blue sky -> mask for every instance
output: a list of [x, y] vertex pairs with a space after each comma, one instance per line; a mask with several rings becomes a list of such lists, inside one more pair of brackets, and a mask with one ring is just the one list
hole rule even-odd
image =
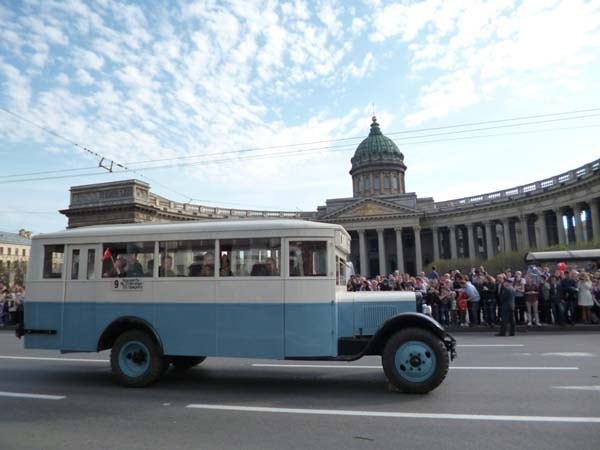
[[[600, 110], [552, 117], [566, 120], [427, 138], [415, 130], [482, 121], [600, 108], [600, 1], [404, 1], [201, 1], [197, 2], [53, 1], [0, 1], [0, 107], [27, 120], [0, 111], [0, 155], [3, 171], [0, 229], [13, 232], [23, 227], [38, 233], [63, 228], [67, 221], [56, 211], [68, 207], [70, 186], [146, 176], [154, 192], [174, 200], [251, 209], [313, 210], [327, 199], [351, 196], [350, 159], [361, 138], [368, 134], [373, 103], [383, 132], [395, 140], [405, 155], [407, 191], [442, 200], [488, 192], [551, 176], [599, 158]], [[138, 172], [108, 174], [98, 166], [98, 158], [33, 125], [28, 120]], [[18, 177], [13, 175], [57, 170], [72, 171]], [[33, 181], [37, 177], [64, 177]]]

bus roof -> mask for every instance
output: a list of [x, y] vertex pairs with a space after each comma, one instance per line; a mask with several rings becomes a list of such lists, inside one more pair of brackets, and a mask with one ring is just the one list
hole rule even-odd
[[600, 249], [584, 249], [582, 250], [557, 251], [535, 252], [528, 252], [525, 256], [525, 260], [527, 263], [538, 262], [565, 261], [583, 261], [600, 260]]
[[237, 220], [212, 220], [177, 222], [102, 225], [74, 228], [52, 233], [34, 235], [33, 240], [45, 239], [80, 238], [102, 236], [132, 236], [180, 233], [207, 232], [205, 233], [218, 232], [263, 231], [276, 231], [300, 229], [305, 230], [338, 230], [349, 236], [342, 226], [333, 224], [294, 219], [241, 219]]

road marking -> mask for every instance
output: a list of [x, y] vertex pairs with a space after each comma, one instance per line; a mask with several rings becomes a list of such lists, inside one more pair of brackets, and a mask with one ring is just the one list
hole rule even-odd
[[10, 356], [0, 355], [0, 359], [19, 360], [28, 360], [51, 361], [55, 361], [78, 362], [85, 362], [104, 363], [108, 363], [110, 360], [98, 359], [71, 358], [47, 357], [34, 357], [14, 356]]
[[266, 407], [255, 407], [231, 405], [197, 404], [188, 404], [186, 408], [227, 411], [270, 413], [345, 416], [396, 418], [438, 419], [445, 420], [499, 421], [506, 422], [531, 422], [574, 423], [600, 423], [600, 417], [573, 417], [539, 416], [500, 415], [470, 414], [451, 414], [429, 413], [390, 412], [380, 411], [341, 410], [323, 409], [274, 408]]
[[584, 352], [550, 352], [546, 353], [543, 353], [540, 355], [545, 356], [555, 356], [574, 357], [596, 357], [596, 355], [592, 353]]
[[553, 388], [557, 389], [574, 390], [595, 391], [600, 391], [600, 386], [553, 386]]
[[524, 344], [457, 344], [457, 347], [524, 347]]
[[[381, 365], [358, 365], [310, 364], [279, 364], [257, 363], [252, 365], [253, 367], [298, 368], [323, 368], [346, 369], [382, 369]], [[579, 370], [579, 367], [533, 367], [511, 366], [450, 366], [450, 370], [531, 370], [541, 370], [556, 371], [567, 370], [565, 371]]]
[[25, 398], [34, 399], [55, 400], [60, 400], [66, 398], [66, 396], [48, 395], [13, 392], [0, 391], [0, 397], [6, 397]]

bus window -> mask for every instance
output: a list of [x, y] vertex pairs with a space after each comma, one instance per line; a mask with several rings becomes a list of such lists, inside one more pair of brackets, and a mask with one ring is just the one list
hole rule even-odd
[[87, 254], [87, 271], [86, 278], [87, 280], [91, 280], [95, 279], [95, 250], [93, 249], [88, 249]]
[[71, 266], [71, 275], [70, 279], [73, 280], [77, 280], [79, 276], [80, 257], [80, 253], [79, 249], [73, 249], [72, 251]]
[[47, 279], [52, 278], [61, 278], [62, 274], [63, 265], [64, 257], [64, 245], [44, 245], [44, 265], [43, 278]]
[[220, 241], [220, 276], [224, 277], [231, 276], [279, 276], [281, 244], [281, 239], [277, 238], [253, 238], [249, 239], [224, 239]]
[[346, 260], [338, 256], [336, 256], [336, 267], [337, 265], [336, 274], [336, 284], [340, 286], [345, 286], [346, 284], [346, 275], [347, 265]]
[[160, 259], [161, 263], [159, 267], [159, 277], [189, 277], [214, 276], [214, 260], [215, 242], [212, 240], [191, 240], [189, 241], [166, 241], [160, 242], [159, 247]]
[[109, 243], [103, 244], [102, 273], [102, 278], [121, 277], [152, 277], [154, 264], [154, 242], [132, 242], [130, 243]]
[[290, 276], [325, 276], [327, 271], [327, 245], [325, 241], [290, 241], [289, 246], [289, 272]]

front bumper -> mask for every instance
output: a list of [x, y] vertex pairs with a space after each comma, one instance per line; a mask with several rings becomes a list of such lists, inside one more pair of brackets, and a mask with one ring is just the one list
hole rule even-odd
[[446, 334], [446, 335], [443, 341], [450, 356], [451, 361], [455, 359], [457, 355], [456, 350], [456, 339], [451, 336], [450, 334]]

